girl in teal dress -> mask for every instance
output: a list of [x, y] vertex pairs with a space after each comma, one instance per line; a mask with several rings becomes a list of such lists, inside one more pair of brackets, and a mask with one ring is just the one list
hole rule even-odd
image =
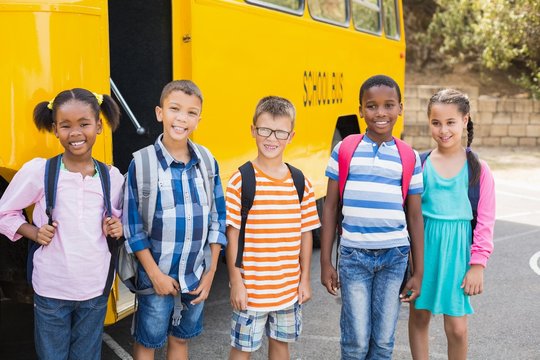
[[[427, 360], [429, 356], [428, 336], [431, 314], [444, 314], [444, 326], [448, 344], [448, 359], [466, 359], [468, 343], [467, 334], [467, 315], [474, 313], [469, 298], [483, 292], [483, 272], [487, 261], [493, 249], [493, 230], [495, 218], [495, 195], [493, 178], [487, 164], [479, 159], [470, 149], [473, 138], [473, 124], [470, 118], [470, 104], [466, 95], [451, 88], [440, 91], [431, 98], [428, 107], [428, 115], [432, 136], [438, 147], [431, 152], [424, 162], [424, 192], [422, 196], [422, 210], [424, 218], [424, 274], [420, 295], [410, 308], [409, 329], [410, 346], [413, 359]], [[474, 230], [471, 224], [473, 213], [468, 194], [469, 187], [479, 183], [480, 187], [477, 220]], [[467, 128], [467, 149], [463, 148], [461, 141], [464, 128]]]

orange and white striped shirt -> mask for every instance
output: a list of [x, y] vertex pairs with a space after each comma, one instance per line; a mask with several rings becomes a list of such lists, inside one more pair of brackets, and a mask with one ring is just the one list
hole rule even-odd
[[[300, 206], [297, 192], [290, 173], [283, 179], [270, 178], [254, 165], [256, 182], [256, 190], [253, 204], [246, 223], [244, 253], [241, 271], [248, 296], [248, 310], [263, 311], [273, 311], [283, 309], [297, 302], [300, 276], [300, 266], [299, 257], [301, 245], [301, 233], [320, 227], [312, 185], [306, 177], [303, 200]], [[239, 229], [241, 225], [241, 190], [242, 182], [241, 175], [239, 170], [232, 175], [226, 191], [227, 225]]]

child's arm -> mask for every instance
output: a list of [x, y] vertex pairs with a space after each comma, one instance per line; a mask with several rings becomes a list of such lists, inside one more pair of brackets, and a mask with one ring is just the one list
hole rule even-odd
[[54, 221], [52, 226], [47, 224], [44, 225], [39, 228], [34, 225], [29, 223], [25, 223], [20, 226], [17, 230], [17, 234], [19, 234], [26, 238], [31, 240], [41, 245], [45, 246], [49, 245], [56, 232], [57, 223]]
[[400, 296], [402, 302], [411, 302], [419, 296], [424, 269], [424, 229], [423, 218], [421, 208], [421, 195], [417, 194], [409, 194], [406, 201], [407, 211], [406, 210], [407, 225], [411, 241], [412, 263], [412, 276], [407, 282]]
[[301, 304], [305, 303], [310, 300], [312, 295], [310, 283], [310, 274], [311, 260], [313, 244], [312, 231], [310, 230], [302, 233], [301, 235], [300, 262], [300, 280], [298, 292], [298, 303]]
[[331, 254], [336, 231], [338, 211], [339, 209], [339, 184], [337, 180], [329, 179], [328, 181], [326, 198], [324, 204], [322, 219], [320, 260], [321, 264], [321, 282], [323, 286], [325, 286], [328, 292], [333, 295], [337, 295], [337, 291], [340, 286], [337, 272], [332, 263]]
[[189, 292], [189, 294], [194, 295], [198, 295], [198, 297], [190, 302], [194, 305], [202, 302], [208, 298], [211, 288], [216, 270], [220, 252], [222, 247], [221, 244], [215, 243], [210, 244], [211, 256], [211, 263], [209, 267], [206, 272], [202, 276], [199, 285], [195, 290]]
[[[26, 163], [15, 175], [0, 200], [0, 232], [13, 241], [17, 241], [23, 236], [42, 245], [48, 245], [51, 241], [55, 233], [57, 224], [55, 221], [52, 226], [48, 225], [48, 221], [43, 208], [39, 202], [44, 197], [43, 183], [44, 171], [46, 160], [37, 158]], [[23, 210], [32, 204], [36, 204], [34, 210], [33, 216], [36, 224], [44, 224], [39, 227], [32, 224], [28, 223], [23, 214]]]
[[143, 225], [143, 221], [138, 209], [138, 198], [135, 163], [132, 161], [129, 167], [125, 189], [123, 210], [123, 222], [125, 225], [123, 231], [127, 240], [127, 249], [135, 254], [149, 277], [151, 281], [156, 294], [160, 295], [177, 294], [180, 288], [178, 282], [171, 277], [163, 273], [159, 268], [150, 251], [150, 244], [147, 233], [144, 229]]
[[235, 266], [236, 259], [238, 248], [239, 229], [229, 225], [227, 228], [227, 238], [228, 242], [226, 250], [226, 257], [231, 289], [230, 299], [232, 307], [236, 310], [246, 310], [248, 301], [247, 291], [244, 284], [240, 269]]
[[473, 235], [473, 243], [471, 247], [471, 253], [470, 268], [467, 272], [461, 285], [466, 295], [477, 295], [483, 293], [483, 273], [489, 257], [493, 250], [493, 234], [495, 219], [495, 187], [494, 180], [489, 168], [486, 163], [482, 161], [481, 164], [480, 189], [480, 195], [478, 207], [477, 222]]
[[300, 265], [300, 281], [298, 291], [298, 303], [301, 304], [305, 303], [310, 300], [312, 295], [310, 281], [311, 257], [312, 256], [313, 240], [312, 230], [320, 227], [320, 222], [316, 207], [314, 191], [311, 183], [306, 177], [303, 198], [301, 205], [301, 240], [299, 257]]

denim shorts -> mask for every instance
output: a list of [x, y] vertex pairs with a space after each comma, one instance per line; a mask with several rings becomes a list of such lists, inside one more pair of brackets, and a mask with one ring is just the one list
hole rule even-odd
[[301, 333], [302, 329], [302, 322], [301, 305], [296, 303], [282, 310], [266, 312], [247, 310], [240, 311], [234, 310], [231, 323], [231, 346], [241, 351], [248, 352], [253, 352], [260, 348], [262, 341], [263, 330], [266, 329], [266, 335], [271, 338], [279, 341], [288, 343], [296, 341]]
[[47, 360], [66, 359], [78, 359], [99, 360], [101, 356], [103, 325], [107, 307], [108, 295], [101, 295], [91, 299], [82, 301], [77, 301], [57, 299], [41, 296], [34, 293], [34, 334], [36, 350], [39, 359]]
[[[194, 305], [190, 303], [198, 296], [183, 293], [176, 296], [181, 296], [181, 300], [183, 307], [181, 314], [180, 325], [172, 326], [172, 318], [175, 302], [174, 296], [170, 295], [163, 296], [155, 294], [137, 296], [137, 311], [134, 318], [133, 334], [135, 341], [147, 348], [159, 348], [164, 345], [169, 335], [182, 339], [189, 339], [197, 336], [203, 331], [203, 310], [204, 302]], [[146, 273], [139, 271], [138, 288], [143, 289], [153, 286]]]

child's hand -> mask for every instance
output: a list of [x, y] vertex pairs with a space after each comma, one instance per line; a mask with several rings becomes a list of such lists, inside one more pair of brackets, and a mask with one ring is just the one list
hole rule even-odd
[[149, 276], [156, 294], [161, 296], [170, 295], [176, 296], [180, 290], [180, 286], [178, 282], [173, 278], [160, 272], [154, 276]]
[[401, 302], [411, 302], [420, 296], [421, 280], [423, 276], [413, 275], [407, 282], [402, 292], [399, 296]]
[[230, 299], [233, 309], [240, 311], [243, 310], [247, 310], [248, 297], [247, 292], [245, 286], [241, 281], [237, 284], [231, 284], [231, 290]]
[[477, 264], [473, 264], [467, 272], [463, 281], [460, 288], [464, 289], [464, 293], [471, 296], [481, 294], [483, 291], [483, 278], [484, 266]]
[[53, 222], [53, 226], [46, 224], [44, 225], [38, 229], [37, 228], [37, 233], [34, 241], [39, 244], [45, 246], [46, 246], [51, 242], [53, 237], [55, 234], [57, 226], [57, 222]]
[[123, 227], [121, 222], [118, 218], [114, 217], [108, 217], [104, 219], [103, 224], [103, 230], [106, 235], [109, 236], [113, 237], [118, 238], [122, 237], [123, 233]]
[[203, 274], [199, 283], [199, 286], [194, 290], [187, 293], [193, 295], [197, 295], [199, 296], [190, 302], [193, 306], [202, 302], [208, 298], [213, 280], [215, 272], [209, 271]]
[[311, 299], [312, 295], [311, 288], [309, 281], [301, 282], [303, 281], [301, 281], [298, 288], [298, 302], [299, 304], [303, 304], [307, 302]]
[[337, 290], [340, 288], [340, 284], [338, 280], [338, 275], [336, 270], [331, 263], [325, 266], [321, 266], [321, 282], [323, 286], [325, 286], [328, 292], [333, 295], [337, 295]]

